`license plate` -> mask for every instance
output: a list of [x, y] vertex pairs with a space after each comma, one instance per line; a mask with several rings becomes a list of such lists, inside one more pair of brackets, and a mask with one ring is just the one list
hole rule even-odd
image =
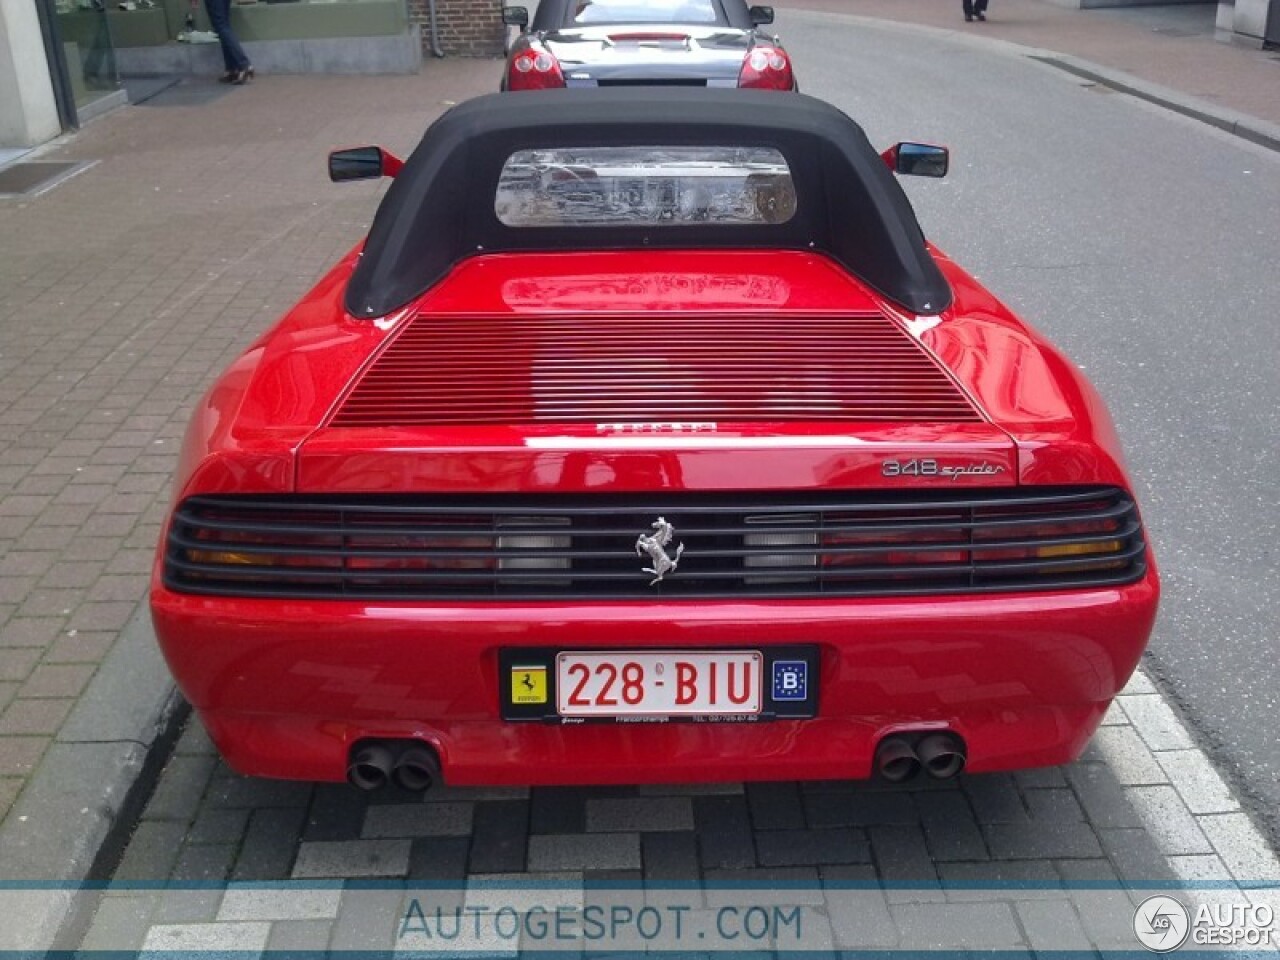
[[562, 652], [556, 658], [557, 713], [563, 717], [600, 718], [643, 715], [660, 716], [753, 715], [762, 712], [763, 657], [759, 651], [721, 651], [711, 652], [665, 651], [652, 653], [611, 651], [590, 653]]

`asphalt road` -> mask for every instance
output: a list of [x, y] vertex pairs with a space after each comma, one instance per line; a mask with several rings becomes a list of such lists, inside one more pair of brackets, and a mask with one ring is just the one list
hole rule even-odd
[[1127, 452], [1163, 576], [1164, 600], [1148, 663], [1225, 773], [1233, 778], [1274, 840], [1280, 839], [1280, 746], [1277, 742], [1280, 584], [1275, 550], [1280, 534], [1280, 442], [1277, 425], [1280, 402], [1280, 156], [1178, 115], [1083, 81], [978, 38], [981, 32], [948, 35], [821, 14], [780, 11], [776, 28], [793, 55], [803, 91], [831, 101], [859, 120], [877, 146], [907, 138], [944, 143], [952, 148], [952, 174], [944, 181], [913, 181], [906, 184], [929, 238], [974, 272], [992, 291], [1061, 346], [1087, 371], [1109, 404]]

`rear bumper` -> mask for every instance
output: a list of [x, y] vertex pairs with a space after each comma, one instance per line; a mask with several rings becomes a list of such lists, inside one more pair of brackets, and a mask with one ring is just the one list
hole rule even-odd
[[[231, 766], [247, 774], [313, 780], [341, 780], [352, 742], [369, 737], [419, 738], [436, 748], [449, 784], [544, 784], [865, 778], [878, 740], [892, 730], [948, 727], [966, 739], [972, 772], [1059, 764], [1076, 758], [1138, 662], [1153, 625], [1159, 588], [1153, 566], [1142, 580], [1127, 586], [1065, 592], [969, 597], [749, 602], [426, 605], [258, 600], [181, 596], [155, 583], [151, 601], [157, 634], [173, 673]], [[690, 723], [568, 726], [503, 721], [499, 712], [500, 648], [761, 648], [779, 644], [816, 644], [820, 651], [819, 717], [754, 724]]]

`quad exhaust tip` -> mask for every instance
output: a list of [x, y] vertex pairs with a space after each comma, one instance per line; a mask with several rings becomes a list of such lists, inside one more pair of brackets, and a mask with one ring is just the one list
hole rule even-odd
[[929, 735], [920, 740], [916, 747], [916, 752], [920, 762], [926, 772], [935, 779], [949, 779], [959, 774], [964, 768], [966, 761], [966, 749], [961, 739], [953, 734], [944, 732]]
[[442, 781], [439, 761], [431, 749], [414, 740], [379, 740], [375, 741], [363, 741], [353, 749], [347, 769], [347, 779], [354, 786], [366, 791], [381, 789], [391, 782], [410, 792], [421, 792]]
[[910, 742], [903, 737], [891, 736], [882, 740], [876, 752], [875, 768], [884, 780], [894, 783], [904, 782], [914, 778], [920, 771], [921, 763]]
[[422, 746], [410, 746], [401, 753], [392, 770], [393, 780], [403, 789], [414, 792], [426, 791], [441, 780], [441, 773], [438, 761], [432, 751]]
[[394, 764], [394, 754], [387, 745], [379, 743], [367, 743], [353, 753], [347, 768], [347, 777], [350, 783], [363, 790], [369, 791], [381, 788], [389, 781]]
[[950, 732], [934, 732], [923, 734], [893, 734], [881, 740], [875, 752], [874, 769], [881, 779], [891, 783], [901, 783], [910, 780], [923, 771], [934, 779], [949, 779], [959, 774], [966, 764], [967, 752], [963, 739]]

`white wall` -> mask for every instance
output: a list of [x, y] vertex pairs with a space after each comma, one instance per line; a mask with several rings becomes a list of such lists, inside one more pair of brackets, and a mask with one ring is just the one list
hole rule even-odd
[[13, 147], [33, 146], [59, 136], [61, 129], [34, 0], [0, 0], [0, 146]]
[[1268, 7], [1268, 0], [1236, 0], [1234, 11], [1234, 29], [1237, 34], [1260, 40], [1264, 36], [1267, 21]]
[[1215, 30], [1231, 32], [1234, 27], [1234, 4], [1235, 0], [1219, 0], [1215, 23]]

